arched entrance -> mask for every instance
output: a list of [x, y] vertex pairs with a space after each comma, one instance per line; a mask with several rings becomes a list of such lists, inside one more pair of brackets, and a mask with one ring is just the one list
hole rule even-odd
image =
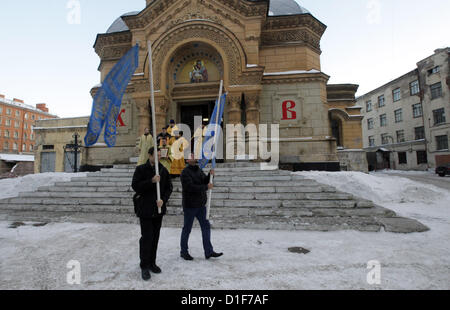
[[186, 124], [190, 129], [192, 136], [199, 125], [203, 122], [209, 122], [209, 118], [213, 111], [215, 101], [219, 93], [220, 81], [224, 79], [224, 63], [222, 58], [218, 51], [210, 45], [199, 41], [194, 41], [185, 44], [176, 49], [172, 55], [168, 55], [169, 61], [166, 71], [166, 80], [167, 90], [170, 100], [168, 111], [169, 118], [174, 120], [178, 123]]

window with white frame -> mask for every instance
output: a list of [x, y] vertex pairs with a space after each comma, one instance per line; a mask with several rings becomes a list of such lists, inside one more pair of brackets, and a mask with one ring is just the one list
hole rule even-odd
[[388, 134], [382, 134], [381, 137], [382, 145], [386, 145], [389, 144], [388, 138]]
[[382, 114], [381, 116], [380, 114], [380, 127], [386, 127], [387, 125], [387, 116], [386, 114]]
[[412, 105], [413, 113], [413, 117], [416, 118], [421, 117], [423, 116], [423, 112], [421, 103], [416, 104]]
[[440, 136], [436, 136], [436, 140], [437, 150], [448, 150], [448, 136], [446, 135], [442, 135]]
[[374, 128], [374, 122], [373, 118], [369, 118], [367, 121], [368, 126], [368, 130], [370, 130]]
[[395, 102], [401, 100], [401, 90], [402, 89], [398, 88], [394, 90], [393, 91], [393, 101]]
[[402, 122], [403, 121], [402, 110], [403, 109], [399, 109], [395, 111], [394, 110], [395, 116], [395, 122], [398, 123]]
[[442, 88], [441, 81], [430, 86], [431, 96], [431, 100], [433, 100], [442, 97]]
[[14, 142], [13, 145], [13, 150], [16, 151], [18, 150], [18, 146], [16, 142]]
[[373, 136], [369, 136], [369, 145], [370, 147], [374, 147], [375, 145], [375, 137]]
[[369, 99], [366, 103], [366, 111], [368, 112], [372, 111], [372, 101], [370, 100]]
[[440, 108], [442, 109], [433, 110], [434, 124], [435, 125], [442, 124], [446, 122], [445, 113], [445, 112], [444, 108]]
[[378, 107], [384, 107], [385, 105], [385, 97], [386, 96], [382, 95], [378, 97]]
[[405, 135], [404, 130], [398, 130], [400, 131], [396, 131], [397, 139], [397, 143], [400, 143], [405, 142]]
[[419, 94], [420, 90], [419, 83], [419, 81], [417, 80], [410, 83], [410, 95], [415, 95]]

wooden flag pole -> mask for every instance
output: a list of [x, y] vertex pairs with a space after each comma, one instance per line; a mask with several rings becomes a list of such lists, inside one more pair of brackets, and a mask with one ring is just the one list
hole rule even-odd
[[[150, 40], [146, 43], [148, 44], [149, 74], [151, 97], [152, 119], [153, 135], [155, 150], [154, 154], [155, 160], [155, 170], [156, 176], [160, 176], [159, 165], [159, 160], [158, 151], [156, 125], [155, 109], [154, 88], [153, 72], [152, 59], [152, 44]], [[157, 182], [157, 201], [161, 201], [160, 183], [161, 182]], [[158, 207], [158, 213], [160, 214], [162, 213], [162, 209]]]
[[[218, 134], [218, 129], [220, 125], [219, 122], [219, 116], [221, 108], [221, 104], [223, 84], [223, 80], [221, 80], [220, 85], [218, 102], [216, 114], [216, 123], [215, 128], [214, 135], [213, 154], [212, 159], [213, 161], [216, 155], [216, 146]], [[207, 209], [206, 219], [209, 220], [210, 216], [210, 212], [212, 196], [212, 189], [209, 190]], [[210, 184], [213, 184], [214, 178], [214, 177], [211, 173], [210, 178]]]

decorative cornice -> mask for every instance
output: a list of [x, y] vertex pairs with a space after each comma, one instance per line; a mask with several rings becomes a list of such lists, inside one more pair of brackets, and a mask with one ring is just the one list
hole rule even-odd
[[120, 32], [108, 34], [98, 34], [95, 43], [93, 47], [94, 47], [97, 54], [102, 58], [104, 48], [107, 47], [114, 45], [125, 45], [130, 46], [132, 41], [132, 35], [130, 31], [123, 31], [125, 32]]
[[280, 75], [264, 76], [261, 84], [276, 84], [297, 83], [318, 82], [322, 82], [327, 83], [330, 77], [326, 74], [319, 72], [321, 73], [307, 74], [298, 74]]
[[263, 31], [276, 30], [294, 29], [295, 28], [306, 27], [312, 31], [321, 38], [327, 27], [327, 26], [320, 22], [320, 21], [310, 14], [299, 14], [301, 15], [277, 16], [269, 16], [266, 21], [263, 27]]

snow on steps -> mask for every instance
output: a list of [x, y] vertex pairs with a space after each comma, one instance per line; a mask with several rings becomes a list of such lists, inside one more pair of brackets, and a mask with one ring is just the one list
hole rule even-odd
[[[427, 231], [427, 227], [416, 221], [399, 217], [392, 211], [375, 205], [369, 201], [358, 199], [350, 194], [339, 192], [334, 188], [300, 176], [292, 175], [289, 171], [277, 170], [259, 170], [260, 166], [253, 163], [229, 163], [220, 165], [216, 170], [215, 188], [213, 193], [211, 221], [214, 228], [223, 229], [266, 229], [332, 231], [350, 229], [375, 232], [382, 230], [405, 233], [410, 232]], [[131, 187], [131, 181], [134, 171], [134, 165], [117, 165], [110, 169], [103, 169], [99, 172], [89, 174], [85, 177], [75, 177], [69, 182], [60, 182], [51, 187], [42, 187], [32, 193], [21, 193], [19, 197], [0, 200], [0, 216], [5, 219], [27, 221], [55, 221], [117, 223], [138, 223], [132, 203], [133, 191]], [[179, 179], [173, 180], [174, 190], [168, 206], [168, 213], [164, 220], [164, 225], [170, 227], [182, 227], [183, 221], [181, 203], [181, 185]]]

